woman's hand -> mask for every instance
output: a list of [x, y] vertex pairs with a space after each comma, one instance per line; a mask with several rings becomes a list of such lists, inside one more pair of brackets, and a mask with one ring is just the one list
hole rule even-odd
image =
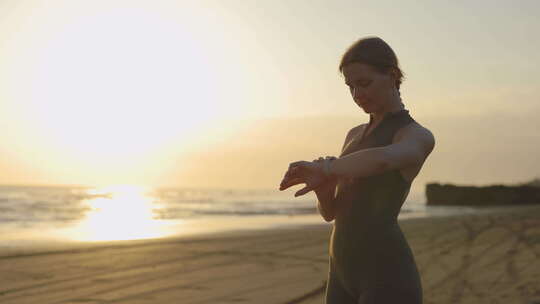
[[[290, 187], [299, 184], [304, 183], [307, 185], [295, 193], [295, 197], [298, 196], [303, 195], [319, 187], [329, 181], [323, 170], [323, 164], [325, 159], [321, 157], [312, 162], [302, 161], [291, 163], [280, 185], [280, 190], [284, 190]], [[335, 157], [326, 156], [329, 159], [335, 159]]]

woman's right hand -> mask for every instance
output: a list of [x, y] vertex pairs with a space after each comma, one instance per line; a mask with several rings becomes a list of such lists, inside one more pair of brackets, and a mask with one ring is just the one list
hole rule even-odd
[[303, 195], [311, 191], [324, 191], [331, 190], [337, 183], [337, 178], [329, 178], [324, 174], [323, 163], [321, 163], [329, 159], [337, 159], [334, 157], [328, 155], [325, 159], [321, 157], [311, 162], [307, 161], [300, 161], [291, 163], [280, 184], [279, 190], [281, 191], [298, 184], [304, 183], [307, 186], [296, 192], [295, 196]]

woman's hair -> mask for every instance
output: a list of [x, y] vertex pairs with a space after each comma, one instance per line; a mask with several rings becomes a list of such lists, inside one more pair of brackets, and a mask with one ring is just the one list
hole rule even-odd
[[339, 65], [339, 69], [340, 73], [343, 73], [343, 68], [347, 65], [355, 62], [367, 64], [373, 67], [382, 73], [388, 74], [389, 73], [394, 73], [396, 79], [395, 84], [399, 93], [400, 86], [403, 79], [403, 73], [399, 67], [399, 65], [397, 57], [392, 49], [385, 41], [378, 37], [366, 37], [360, 39], [350, 46], [344, 54]]

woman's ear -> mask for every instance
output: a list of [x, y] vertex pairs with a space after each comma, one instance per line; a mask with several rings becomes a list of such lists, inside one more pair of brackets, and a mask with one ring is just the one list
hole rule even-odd
[[398, 72], [396, 68], [395, 67], [391, 67], [389, 71], [389, 74], [391, 78], [395, 81], [399, 78]]

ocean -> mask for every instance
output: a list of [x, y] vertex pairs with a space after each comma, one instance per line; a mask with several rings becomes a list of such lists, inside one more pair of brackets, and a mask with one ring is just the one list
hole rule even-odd
[[[295, 225], [328, 225], [317, 212], [315, 194], [311, 193], [294, 198], [295, 188], [282, 191], [275, 189], [245, 190], [231, 189], [175, 188], [156, 188], [122, 185], [106, 187], [58, 186], [5, 186], [0, 186], [0, 247], [29, 246], [41, 243], [60, 242], [86, 242], [156, 238], [179, 235], [188, 235], [250, 229], [277, 228]], [[422, 193], [411, 193], [402, 208], [399, 218], [424, 217], [475, 212], [474, 208], [427, 206]]]

